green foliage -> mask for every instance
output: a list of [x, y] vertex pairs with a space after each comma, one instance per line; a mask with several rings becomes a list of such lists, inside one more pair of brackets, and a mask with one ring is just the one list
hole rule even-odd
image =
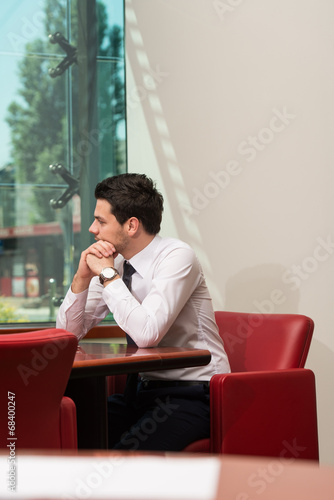
[[7, 304], [3, 297], [0, 296], [0, 323], [7, 323], [22, 322], [27, 321], [23, 318], [18, 318], [15, 312], [15, 307], [11, 306]]
[[[66, 2], [59, 0], [45, 0], [45, 34], [41, 33], [41, 38], [26, 43], [26, 54], [19, 64], [18, 69], [21, 84], [18, 93], [18, 98], [9, 105], [6, 118], [11, 130], [12, 162], [15, 166], [15, 184], [30, 184], [48, 188], [35, 189], [31, 194], [29, 220], [31, 224], [56, 220], [56, 212], [49, 205], [50, 198], [57, 197], [63, 190], [63, 180], [50, 171], [49, 165], [53, 163], [61, 163], [70, 170], [75, 177], [80, 178], [80, 163], [76, 151], [80, 138], [80, 125], [77, 120], [79, 103], [78, 86], [78, 68], [75, 63], [61, 76], [51, 79], [48, 69], [56, 67], [65, 55], [59, 45], [50, 43], [48, 35], [60, 32], [66, 37], [68, 32]], [[107, 14], [104, 4], [97, 2], [98, 35], [98, 54], [103, 57], [107, 56], [115, 58], [113, 63], [98, 63], [98, 81], [99, 89], [98, 98], [99, 120], [107, 118], [110, 122], [110, 128], [101, 134], [100, 155], [102, 165], [120, 164], [121, 160], [115, 138], [116, 125], [125, 117], [124, 83], [120, 75], [121, 63], [122, 32], [118, 26], [108, 29]], [[78, 37], [78, 15], [76, 3], [71, 2], [71, 45], [77, 47]], [[110, 167], [101, 167], [102, 177], [105, 169], [109, 174]], [[111, 170], [116, 171], [115, 165]]]

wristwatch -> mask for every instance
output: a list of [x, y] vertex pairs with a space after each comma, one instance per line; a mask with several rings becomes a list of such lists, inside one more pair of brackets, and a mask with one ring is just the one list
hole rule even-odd
[[103, 269], [99, 275], [99, 279], [101, 284], [103, 284], [108, 281], [112, 281], [115, 277], [119, 275], [118, 271], [115, 268], [111, 267], [107, 267]]

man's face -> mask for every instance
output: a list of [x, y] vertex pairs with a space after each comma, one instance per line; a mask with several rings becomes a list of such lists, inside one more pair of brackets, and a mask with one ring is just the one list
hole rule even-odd
[[94, 221], [88, 230], [94, 235], [96, 240], [103, 240], [112, 243], [115, 247], [118, 253], [122, 254], [128, 245], [129, 239], [127, 232], [125, 228], [126, 224], [122, 225], [120, 224], [111, 212], [111, 207], [108, 201], [101, 199], [97, 199], [94, 215]]

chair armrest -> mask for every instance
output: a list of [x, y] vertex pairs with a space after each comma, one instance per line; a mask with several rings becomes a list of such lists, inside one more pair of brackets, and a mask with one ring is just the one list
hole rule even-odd
[[211, 417], [211, 451], [217, 453], [281, 457], [283, 459], [308, 459], [319, 460], [316, 403], [315, 380], [312, 370], [305, 369], [290, 369], [286, 370], [235, 373], [216, 375], [212, 377], [210, 385]]
[[77, 437], [77, 430], [76, 407], [74, 402], [71, 398], [64, 396], [61, 401], [60, 410], [60, 431], [61, 449], [77, 450], [78, 446]]

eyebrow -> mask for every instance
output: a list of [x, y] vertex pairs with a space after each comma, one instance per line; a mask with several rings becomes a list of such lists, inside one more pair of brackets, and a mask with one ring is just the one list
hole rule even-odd
[[107, 222], [105, 221], [107, 220], [102, 217], [98, 215], [94, 215], [95, 220], [101, 221], [103, 222]]

